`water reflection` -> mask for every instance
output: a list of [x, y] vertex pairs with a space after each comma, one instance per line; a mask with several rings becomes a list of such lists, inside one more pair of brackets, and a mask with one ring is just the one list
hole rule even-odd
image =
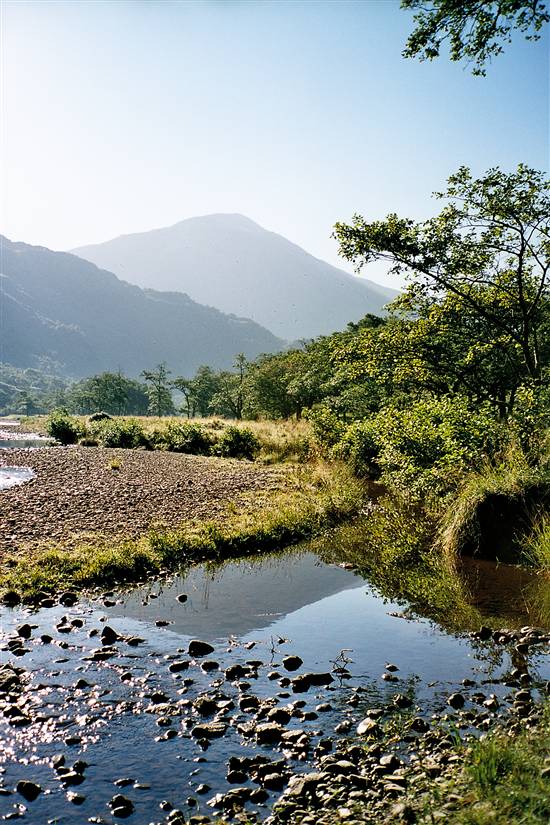
[[0, 491], [8, 489], [14, 486], [17, 486], [29, 481], [35, 477], [35, 473], [31, 468], [17, 467], [0, 467]]

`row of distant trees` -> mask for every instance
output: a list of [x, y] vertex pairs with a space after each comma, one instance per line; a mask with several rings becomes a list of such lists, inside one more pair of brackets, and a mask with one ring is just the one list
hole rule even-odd
[[250, 364], [242, 353], [235, 357], [234, 370], [215, 370], [208, 366], [200, 366], [193, 378], [174, 376], [165, 362], [141, 373], [140, 379], [129, 378], [120, 370], [114, 372], [108, 371], [71, 383], [58, 379], [50, 381], [39, 380], [41, 373], [35, 370], [19, 370], [3, 365], [5, 370], [9, 370], [10, 383], [0, 381], [0, 392], [4, 388], [4, 397], [0, 397], [2, 412], [29, 415], [44, 413], [56, 408], [64, 408], [72, 414], [88, 414], [102, 410], [113, 415], [147, 415], [162, 416], [182, 414], [188, 417], [204, 417], [212, 414], [241, 419], [245, 408], [245, 391], [246, 377]]

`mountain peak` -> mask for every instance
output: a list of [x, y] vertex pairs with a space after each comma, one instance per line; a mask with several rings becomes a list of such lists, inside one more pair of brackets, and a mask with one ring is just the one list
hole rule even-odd
[[265, 229], [248, 217], [239, 213], [216, 213], [183, 220], [170, 227], [120, 237], [108, 242], [73, 250], [76, 254], [142, 287], [187, 293], [194, 300], [217, 308], [224, 312], [251, 318], [280, 337], [289, 340], [314, 337], [344, 328], [348, 322], [360, 320], [367, 313], [379, 314], [396, 293], [363, 278], [355, 277], [315, 257], [280, 235]]

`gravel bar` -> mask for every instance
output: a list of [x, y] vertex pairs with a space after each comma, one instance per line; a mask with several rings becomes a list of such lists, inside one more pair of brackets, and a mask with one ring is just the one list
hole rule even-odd
[[[31, 467], [37, 476], [29, 483], [0, 492], [0, 553], [47, 541], [57, 541], [68, 545], [84, 534], [99, 534], [106, 537], [139, 536], [156, 524], [172, 528], [191, 519], [209, 520], [221, 516], [230, 502], [238, 503], [242, 496], [282, 488], [284, 481], [281, 469], [260, 467], [250, 462], [193, 456], [167, 452], [86, 447], [57, 447], [32, 449], [0, 449], [0, 466]], [[256, 501], [261, 507], [262, 496]]]

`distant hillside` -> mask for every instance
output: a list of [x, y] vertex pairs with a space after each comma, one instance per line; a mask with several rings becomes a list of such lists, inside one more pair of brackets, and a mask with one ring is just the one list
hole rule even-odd
[[229, 366], [235, 354], [243, 352], [249, 357], [281, 349], [283, 342], [251, 320], [226, 315], [213, 308], [202, 306], [183, 294], [143, 290], [120, 280], [113, 274], [70, 254], [13, 242], [0, 236], [2, 247], [2, 269], [0, 273], [0, 361], [19, 367], [36, 367], [44, 357], [59, 364], [63, 373], [73, 377], [89, 375], [98, 371], [121, 369], [134, 377], [142, 370], [165, 360], [175, 373], [190, 375], [203, 363], [219, 368]]
[[171, 227], [120, 237], [102, 244], [80, 247], [75, 253], [137, 285], [186, 292], [195, 300], [222, 310], [251, 318], [286, 340], [308, 338], [342, 329], [349, 321], [357, 321], [367, 313], [380, 314], [383, 308], [397, 293], [365, 279], [353, 276], [314, 257], [281, 236], [266, 230], [246, 217], [236, 214], [217, 214], [185, 220]]

